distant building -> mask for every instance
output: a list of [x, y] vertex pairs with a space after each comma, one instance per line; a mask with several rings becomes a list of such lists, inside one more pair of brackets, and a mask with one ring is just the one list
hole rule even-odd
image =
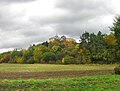
[[56, 36], [49, 38], [50, 43], [52, 41], [58, 40], [63, 41], [67, 40], [68, 41], [74, 41], [74, 42], [76, 41], [72, 38], [68, 38], [65, 36], [61, 36], [60, 38], [57, 34]]
[[59, 39], [62, 41], [66, 40], [67, 39], [66, 36], [63, 36]]
[[59, 38], [56, 34], [56, 36], [49, 38], [49, 42], [50, 41], [60, 40], [60, 36]]
[[70, 41], [74, 41], [75, 43], [75, 39], [71, 38], [68, 38], [65, 40]]

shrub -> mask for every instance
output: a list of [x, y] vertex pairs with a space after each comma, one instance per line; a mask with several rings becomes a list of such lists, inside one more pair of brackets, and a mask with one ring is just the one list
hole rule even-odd
[[75, 61], [74, 57], [70, 56], [67, 56], [63, 58], [62, 61], [63, 64], [74, 64], [75, 62]]
[[24, 62], [22, 58], [18, 57], [16, 61], [18, 64], [22, 64]]
[[120, 76], [120, 66], [118, 66], [114, 68], [115, 74], [119, 74]]
[[50, 63], [48, 62], [52, 60], [54, 63], [56, 61], [56, 57], [55, 53], [49, 52], [45, 52], [42, 57], [42, 58], [46, 63]]
[[28, 64], [34, 64], [34, 58], [32, 57], [30, 58], [25, 62]]
[[57, 60], [56, 63], [57, 64], [62, 64], [61, 60]]

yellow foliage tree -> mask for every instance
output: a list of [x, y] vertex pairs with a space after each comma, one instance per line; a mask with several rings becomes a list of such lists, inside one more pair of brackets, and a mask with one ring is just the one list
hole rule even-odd
[[64, 59], [63, 57], [62, 62], [64, 65]]
[[107, 45], [112, 46], [116, 45], [116, 41], [117, 41], [114, 35], [112, 34], [108, 35], [107, 35], [105, 39], [106, 39], [106, 41]]

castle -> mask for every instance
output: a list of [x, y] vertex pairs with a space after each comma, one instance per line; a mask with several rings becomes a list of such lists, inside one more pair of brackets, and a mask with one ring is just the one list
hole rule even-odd
[[72, 38], [68, 38], [65, 36], [61, 36], [60, 38], [57, 34], [53, 37], [49, 38], [49, 41], [53, 41], [57, 40], [64, 41], [65, 40], [70, 41], [74, 41], [74, 42], [76, 41]]

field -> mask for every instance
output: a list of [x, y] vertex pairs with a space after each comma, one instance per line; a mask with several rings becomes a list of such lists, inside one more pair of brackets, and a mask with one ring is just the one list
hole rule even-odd
[[113, 70], [116, 65], [61, 65], [45, 64], [0, 64], [0, 79], [20, 79], [18, 78], [25, 79], [29, 79], [33, 78], [35, 79], [48, 78], [52, 78], [69, 77], [77, 77], [82, 76], [99, 75], [109, 74], [113, 73]]
[[0, 64], [0, 91], [23, 91], [119, 91], [120, 87], [120, 76], [114, 74], [113, 68], [118, 65], [97, 65], [99, 64], [91, 65], [62, 65], [44, 64]]
[[116, 65], [105, 65], [93, 64], [79, 65], [62, 65], [48, 64], [0, 64], [0, 72], [43, 72], [58, 71], [72, 71], [70, 70], [74, 71], [79, 70], [77, 71], [82, 70], [113, 70], [115, 66], [118, 66]]
[[79, 78], [81, 77], [75, 78], [65, 78], [53, 79], [37, 80], [31, 80], [33, 79], [29, 80], [4, 80], [0, 82], [1, 91], [6, 91], [4, 90], [9, 91], [120, 91], [120, 76], [114, 75], [108, 75], [104, 76], [104, 75], [102, 76], [96, 76], [90, 77], [92, 76], [83, 77]]

